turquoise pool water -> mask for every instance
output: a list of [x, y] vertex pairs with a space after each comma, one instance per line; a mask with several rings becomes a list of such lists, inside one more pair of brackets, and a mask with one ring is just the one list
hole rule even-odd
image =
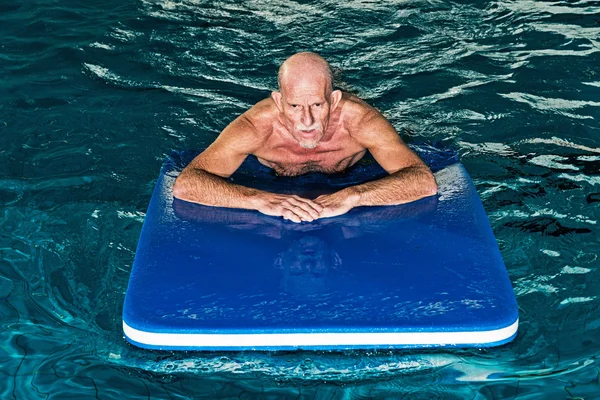
[[[0, 291], [0, 399], [118, 399], [253, 398], [380, 399], [532, 399], [599, 398], [600, 313], [599, 309], [600, 123], [600, 6], [599, 2], [469, 1], [218, 1], [183, 0], [107, 1], [0, 1]], [[339, 69], [340, 86], [354, 91], [379, 109], [393, 122], [407, 142], [436, 142], [457, 149], [483, 200], [519, 301], [521, 323], [518, 337], [508, 345], [486, 350], [250, 353], [179, 353], [142, 351], [123, 342], [121, 327], [122, 303], [145, 211], [162, 161], [171, 150], [205, 147], [231, 119], [276, 88], [276, 68], [288, 55], [301, 50], [318, 51]]]

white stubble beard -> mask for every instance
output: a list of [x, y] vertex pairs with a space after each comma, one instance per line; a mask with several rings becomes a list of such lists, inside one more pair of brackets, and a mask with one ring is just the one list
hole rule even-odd
[[315, 130], [319, 132], [318, 139], [314, 140], [306, 140], [301, 138], [297, 139], [300, 146], [306, 149], [313, 149], [317, 147], [323, 135], [323, 131], [321, 123], [315, 123], [310, 126], [307, 126], [301, 123], [300, 123], [295, 126], [297, 132], [302, 131], [306, 131]]

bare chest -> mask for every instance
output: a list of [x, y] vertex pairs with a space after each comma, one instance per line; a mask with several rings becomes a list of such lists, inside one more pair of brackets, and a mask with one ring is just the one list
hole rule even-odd
[[320, 172], [329, 174], [343, 172], [359, 160], [365, 153], [365, 149], [356, 153], [347, 155], [345, 154], [328, 154], [327, 156], [294, 158], [286, 157], [274, 157], [269, 160], [258, 158], [261, 163], [273, 169], [277, 175], [286, 176], [295, 176], [313, 172]]
[[365, 148], [352, 137], [341, 121], [341, 113], [333, 115], [326, 133], [316, 147], [312, 149], [303, 148], [295, 138], [281, 123], [275, 122], [268, 138], [254, 154], [261, 163], [273, 169], [276, 174], [283, 176], [295, 176], [313, 172], [320, 172], [329, 174], [343, 172], [363, 157], [366, 152]]
[[295, 176], [313, 172], [320, 172], [329, 174], [343, 172], [363, 157], [366, 150], [352, 141], [348, 140], [341, 140], [335, 143], [320, 144], [314, 149], [303, 149], [293, 145], [283, 145], [267, 146], [255, 155], [261, 163], [273, 169], [276, 174], [283, 176]]

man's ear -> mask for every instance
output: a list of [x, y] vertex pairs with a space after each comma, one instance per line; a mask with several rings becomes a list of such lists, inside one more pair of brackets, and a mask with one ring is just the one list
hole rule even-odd
[[277, 91], [273, 91], [271, 94], [271, 96], [280, 112], [284, 111], [283, 110], [282, 103], [282, 95], [281, 93]]
[[336, 109], [342, 97], [342, 92], [339, 90], [334, 90], [331, 94], [331, 103], [330, 110], [332, 111]]

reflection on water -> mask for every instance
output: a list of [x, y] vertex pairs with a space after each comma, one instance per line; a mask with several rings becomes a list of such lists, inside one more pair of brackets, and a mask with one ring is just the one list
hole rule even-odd
[[[404, 1], [288, 2], [161, 0], [61, 3], [39, 0], [24, 2], [0, 1], [0, 32], [6, 39], [0, 47], [0, 284], [2, 398], [186, 398], [370, 398], [596, 398], [600, 331], [598, 260], [599, 133], [598, 4], [592, 1], [470, 1], [466, 2]], [[521, 313], [520, 334], [513, 343], [494, 350], [445, 352], [250, 354], [178, 354], [145, 352], [125, 345], [121, 332], [121, 306], [141, 226], [161, 162], [172, 149], [204, 148], [228, 122], [275, 87], [277, 64], [297, 50], [318, 50], [340, 70], [345, 85], [380, 109], [409, 140], [440, 141], [458, 150], [480, 193], [518, 296]], [[263, 224], [265, 234], [281, 235], [281, 230]], [[369, 228], [357, 221], [356, 232]], [[344, 268], [349, 259], [338, 253]]]
[[338, 253], [333, 249], [323, 240], [315, 236], [303, 236], [290, 244], [288, 248], [281, 253], [274, 261], [275, 266], [282, 269], [282, 286], [285, 291], [289, 293], [301, 295], [306, 295], [326, 292], [329, 288], [328, 281], [329, 273], [341, 267], [342, 261]]
[[[253, 274], [269, 276], [271, 264], [279, 273], [279, 287], [289, 294], [319, 298], [318, 294], [332, 293], [340, 289], [335, 286], [343, 275], [351, 276], [351, 272], [355, 265], [371, 263], [370, 257], [378, 252], [377, 248], [390, 246], [386, 240], [378, 245], [371, 245], [364, 255], [348, 252], [352, 240], [363, 240], [369, 243], [374, 240], [368, 237], [374, 234], [379, 235], [387, 231], [391, 240], [399, 240], [395, 232], [399, 226], [419, 218], [424, 219], [437, 208], [438, 197], [430, 197], [417, 202], [397, 207], [382, 207], [364, 208], [351, 214], [329, 219], [322, 219], [315, 223], [295, 224], [289, 223], [280, 218], [269, 217], [253, 211], [233, 210], [201, 206], [176, 199], [169, 193], [164, 193], [165, 198], [172, 200], [172, 206], [176, 219], [213, 227], [212, 231], [192, 225], [187, 225], [181, 235], [198, 235], [197, 242], [202, 243], [205, 238], [219, 236], [222, 229], [230, 230], [226, 242], [214, 251], [224, 256], [219, 261], [219, 268], [237, 270], [241, 261], [251, 257], [254, 261], [252, 266]], [[250, 236], [263, 236], [270, 240], [265, 242], [256, 242], [260, 249], [260, 255], [247, 249], [248, 243], [256, 243]], [[189, 254], [194, 253], [195, 239], [186, 239], [192, 247]], [[279, 189], [298, 187], [293, 181]], [[347, 253], [351, 259], [344, 265], [343, 253]], [[178, 231], [181, 224], [177, 223], [168, 229]], [[186, 258], [182, 257], [180, 263], [187, 263]], [[361, 170], [363, 177], [370, 175]], [[237, 253], [242, 253], [241, 257], [232, 256]], [[205, 253], [199, 248], [199, 254]], [[442, 184], [447, 185], [441, 177]], [[386, 238], [384, 233], [380, 240]], [[271, 261], [263, 262], [264, 258]], [[203, 263], [198, 269], [204, 268]], [[267, 265], [262, 269], [261, 264]]]
[[[345, 243], [336, 243], [331, 240], [348, 240], [387, 230], [393, 230], [392, 226], [403, 219], [412, 219], [425, 216], [435, 210], [438, 202], [437, 197], [431, 197], [412, 204], [396, 207], [363, 208], [360, 212], [332, 219], [323, 219], [313, 224], [290, 224], [281, 219], [267, 216], [254, 212], [221, 209], [201, 206], [174, 199], [173, 208], [177, 217], [184, 220], [227, 227], [234, 231], [242, 231], [252, 235], [259, 235], [277, 240], [260, 251], [269, 255], [275, 242], [283, 250], [275, 251], [272, 264], [281, 272], [281, 288], [290, 294], [305, 295], [330, 292], [336, 289], [330, 285], [329, 279], [332, 272], [339, 273], [344, 270], [342, 257], [336, 248], [338, 246], [346, 247]], [[232, 237], [240, 237], [238, 232]]]

